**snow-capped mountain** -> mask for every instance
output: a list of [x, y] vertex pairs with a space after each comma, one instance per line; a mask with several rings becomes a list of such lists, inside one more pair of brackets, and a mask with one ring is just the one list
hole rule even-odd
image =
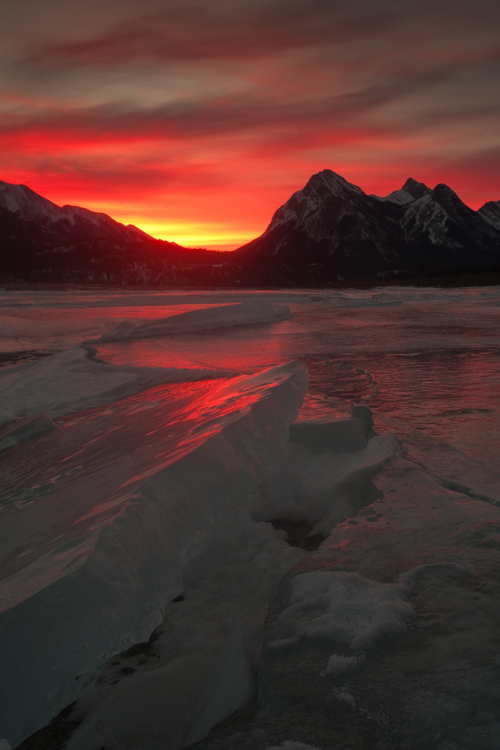
[[0, 281], [47, 281], [222, 286], [322, 286], [361, 282], [368, 283], [393, 277], [400, 279], [488, 271], [500, 272], [500, 202], [489, 201], [478, 212], [468, 208], [448, 186], [439, 183], [434, 189], [409, 178], [401, 188], [384, 197], [370, 195], [327, 168], [312, 176], [307, 184], [278, 209], [262, 235], [230, 254], [183, 248], [176, 244], [154, 239], [132, 225], [125, 226], [103, 214], [72, 206], [60, 207], [24, 186], [0, 182]]
[[175, 243], [155, 239], [133, 225], [125, 226], [105, 214], [74, 206], [58, 206], [24, 185], [13, 185], [0, 180], [0, 280], [5, 281], [41, 281], [139, 283], [165, 283], [179, 278], [181, 282], [190, 283], [189, 273], [181, 270], [186, 264], [203, 265], [216, 253], [185, 248]]
[[424, 274], [500, 268], [500, 203], [489, 203], [477, 212], [467, 207], [449, 187], [441, 183], [433, 189], [413, 179], [408, 179], [402, 188], [385, 197], [369, 195], [330, 170], [324, 170], [310, 178], [306, 185], [277, 210], [263, 235], [239, 249], [235, 255], [251, 265], [255, 275], [261, 276], [264, 265], [275, 279], [279, 273], [298, 282], [302, 278], [304, 283], [367, 278], [397, 273], [406, 274]]
[[401, 189], [393, 192], [386, 197], [372, 196], [381, 201], [388, 201], [402, 205], [406, 205], [432, 192], [425, 184], [418, 182], [412, 178], [409, 178]]
[[52, 227], [71, 235], [75, 229], [95, 235], [123, 233], [125, 237], [132, 233], [141, 235], [146, 238], [153, 239], [148, 235], [132, 225], [125, 226], [115, 221], [105, 214], [74, 206], [67, 205], [60, 207], [36, 193], [25, 185], [15, 185], [0, 181], [0, 205], [22, 220], [31, 222], [46, 227]]

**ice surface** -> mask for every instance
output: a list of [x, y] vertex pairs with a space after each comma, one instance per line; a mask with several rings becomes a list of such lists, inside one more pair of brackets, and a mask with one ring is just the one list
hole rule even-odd
[[212, 672], [206, 689], [198, 701], [194, 709], [192, 719], [192, 726], [186, 738], [185, 747], [204, 738], [215, 724], [225, 719], [232, 713], [246, 704], [252, 695], [254, 687], [247, 659], [245, 647], [246, 625], [242, 622], [236, 624]]
[[94, 357], [95, 350], [78, 344], [71, 349], [55, 354], [40, 361], [0, 371], [0, 425], [45, 411], [53, 418], [66, 414], [106, 404], [159, 383], [221, 377], [228, 373], [210, 369], [145, 368], [126, 366], [117, 366], [97, 361]]
[[[16, 637], [0, 640], [0, 652], [13, 640], [12, 689], [20, 697], [10, 714], [33, 705], [31, 729], [50, 718], [96, 670], [90, 655], [101, 614], [105, 624], [96, 650], [103, 658], [141, 638], [163, 617], [151, 658], [121, 654], [109, 662], [98, 685], [77, 702], [76, 717], [82, 721], [67, 750], [119, 750], [134, 742], [152, 749], [180, 748], [197, 724], [201, 734], [245, 699], [249, 689], [248, 673], [256, 687], [263, 630], [274, 640], [294, 639], [294, 625], [317, 620], [322, 610], [299, 611], [278, 635], [271, 626], [289, 605], [279, 584], [304, 575], [357, 575], [369, 592], [401, 589], [400, 604], [412, 606], [411, 626], [355, 651], [348, 643], [305, 635], [288, 648], [266, 650], [261, 675], [267, 671], [276, 701], [254, 717], [249, 706], [199, 741], [201, 750], [232, 750], [248, 738], [249, 750], [283, 747], [283, 741], [321, 748], [397, 745], [402, 748], [430, 747], [439, 734], [440, 750], [498, 747], [498, 574], [500, 394], [498, 347], [500, 289], [494, 287], [463, 289], [397, 288], [373, 290], [173, 293], [116, 291], [0, 291], [0, 308], [16, 325], [4, 329], [3, 352], [60, 348], [82, 337], [99, 336], [122, 323], [125, 330], [195, 307], [255, 302], [287, 304], [294, 317], [259, 325], [242, 325], [152, 338], [130, 337], [100, 347], [99, 355], [87, 359], [81, 346], [32, 365], [0, 370], [0, 407], [8, 420], [48, 408], [94, 409], [56, 418], [56, 427], [1, 453], [3, 514], [4, 621]], [[219, 480], [206, 445], [241, 417], [247, 423], [265, 390], [239, 392], [232, 372], [252, 373], [300, 356], [309, 367], [312, 391], [291, 430], [292, 438], [282, 456], [284, 434], [264, 450], [235, 439], [227, 450], [223, 485], [214, 507], [202, 493]], [[306, 522], [328, 537], [314, 554], [293, 547], [266, 521], [287, 517]], [[64, 649], [76, 638], [84, 645], [64, 678], [57, 648], [45, 650], [40, 633], [53, 631]], [[158, 385], [175, 370], [226, 378]], [[81, 585], [83, 609], [65, 624], [66, 613], [75, 613], [74, 586]], [[99, 612], [86, 604], [97, 580], [102, 595]], [[168, 587], [185, 600], [164, 606], [159, 592]], [[235, 493], [234, 449], [246, 467]], [[112, 631], [128, 618], [129, 625], [111, 648]], [[374, 437], [364, 404], [370, 404], [379, 436]], [[168, 480], [169, 491], [164, 515], [157, 510]], [[152, 573], [144, 548], [161, 563]], [[235, 507], [243, 483], [251, 496]], [[23, 676], [18, 669], [25, 659], [35, 666]], [[193, 535], [178, 539], [178, 527], [193, 529]], [[135, 616], [150, 624], [140, 632]], [[190, 474], [185, 486], [178, 466]], [[202, 452], [206, 462], [189, 463]], [[352, 621], [362, 634], [362, 617]], [[167, 514], [177, 525], [166, 528]]]
[[[207, 706], [205, 727], [224, 715], [235, 703], [235, 695], [244, 696], [248, 686], [248, 673], [254, 686], [257, 680], [267, 603], [280, 578], [305, 554], [280, 539], [270, 524], [254, 524], [247, 507], [243, 506], [230, 511], [214, 528], [199, 554], [187, 562], [183, 569], [183, 600], [170, 603], [167, 607], [149, 658], [140, 648], [136, 656], [127, 652], [109, 662], [95, 690], [78, 701], [76, 712], [84, 721], [68, 744], [67, 750], [97, 750], [104, 745], [112, 750], [121, 750], [130, 736], [139, 737], [148, 750], [163, 750], [183, 746], [195, 723], [199, 725], [200, 709]], [[226, 681], [220, 676], [230, 676], [232, 691], [226, 690]], [[133, 673], [120, 681], [120, 672], [124, 668]]]
[[[194, 398], [140, 408], [127, 402], [121, 410], [78, 418], [38, 439], [26, 455], [24, 444], [11, 449], [4, 460], [4, 475], [10, 479], [10, 507], [3, 514], [1, 599], [3, 612], [0, 618], [2, 640], [10, 645], [1, 655], [3, 717], [0, 732], [15, 744], [72, 701], [100, 664], [115, 652], [145, 638], [160, 621], [165, 604], [182, 591], [181, 563], [195, 554], [216, 523], [230, 508], [244, 501], [248, 492], [283, 452], [283, 446], [307, 389], [307, 370], [299, 361], [252, 376], [214, 383]], [[37, 468], [36, 445], [44, 458], [43, 468]], [[206, 726], [206, 713], [200, 709], [200, 726]], [[81, 450], [72, 451], [72, 432]], [[218, 712], [221, 707], [206, 705], [206, 712]], [[165, 443], [166, 426], [175, 432]], [[61, 473], [54, 477], [53, 463]]]
[[119, 341], [125, 338], [145, 338], [231, 327], [237, 325], [245, 325], [269, 322], [286, 318], [291, 314], [288, 305], [271, 304], [264, 301], [255, 301], [246, 303], [218, 306], [200, 310], [193, 310], [163, 319], [159, 319], [137, 326], [129, 327], [122, 324], [115, 330], [103, 335], [99, 341]]

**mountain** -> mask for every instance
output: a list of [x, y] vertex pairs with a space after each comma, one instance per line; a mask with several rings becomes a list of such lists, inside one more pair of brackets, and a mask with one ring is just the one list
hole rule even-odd
[[5, 281], [43, 281], [137, 283], [167, 283], [174, 281], [181, 283], [196, 283], [196, 268], [219, 259], [220, 253], [185, 248], [175, 243], [155, 239], [133, 225], [125, 226], [105, 214], [74, 206], [60, 207], [23, 185], [13, 185], [0, 180], [0, 280]]
[[326, 169], [311, 177], [307, 184], [278, 209], [262, 235], [231, 253], [184, 248], [174, 243], [154, 239], [132, 225], [124, 226], [104, 214], [73, 206], [58, 206], [24, 186], [0, 182], [0, 281], [53, 281], [89, 283], [158, 284], [173, 286], [335, 286], [395, 279], [431, 279], [437, 276], [484, 272], [500, 273], [500, 202], [490, 201], [477, 211], [469, 209], [447, 185], [439, 184], [433, 189], [411, 178], [399, 189], [384, 197], [369, 195], [331, 170]]
[[500, 201], [489, 201], [480, 208], [478, 212], [479, 215], [492, 226], [500, 231]]
[[255, 281], [269, 277], [276, 281], [280, 278], [304, 285], [387, 277], [391, 275], [416, 276], [496, 269], [500, 269], [500, 203], [489, 203], [477, 212], [467, 207], [449, 187], [441, 183], [432, 189], [410, 178], [401, 189], [385, 197], [369, 195], [328, 169], [312, 176], [304, 188], [294, 194], [275, 214], [263, 235], [235, 251], [235, 257], [250, 268]]
[[409, 178], [401, 189], [393, 192], [386, 197], [372, 196], [373, 197], [380, 201], [387, 201], [401, 205], [406, 205], [428, 194], [432, 193], [432, 190], [423, 184], [418, 182], [412, 178]]

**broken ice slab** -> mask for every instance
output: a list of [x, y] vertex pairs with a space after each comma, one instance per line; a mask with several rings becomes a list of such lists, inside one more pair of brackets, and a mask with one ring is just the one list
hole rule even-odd
[[181, 564], [199, 550], [212, 529], [230, 508], [241, 502], [271, 464], [280, 458], [289, 433], [287, 427], [296, 417], [309, 382], [304, 364], [296, 362], [256, 374], [205, 383], [163, 386], [113, 404], [66, 418], [61, 426], [1, 455], [3, 508], [0, 547], [2, 559], [0, 634], [1, 711], [0, 735], [15, 745], [49, 720], [76, 697], [110, 655], [146, 638], [160, 621], [165, 604], [182, 591]]

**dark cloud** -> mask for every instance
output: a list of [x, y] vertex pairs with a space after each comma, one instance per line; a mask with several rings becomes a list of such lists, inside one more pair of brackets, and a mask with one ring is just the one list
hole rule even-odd
[[[342, 59], [346, 63], [369, 58], [377, 46], [390, 57], [397, 53], [431, 62], [427, 54], [436, 41], [441, 55], [470, 58], [471, 53], [481, 55], [496, 37], [491, 32], [500, 21], [500, 3], [487, 0], [439, 0], [432, 2], [425, 0], [417, 4], [406, 0], [352, 0], [348, 3], [343, 0], [270, 0], [253, 2], [181, 0], [168, 3], [166, 11], [147, 13], [116, 23], [100, 33], [82, 39], [78, 31], [69, 29], [64, 40], [48, 40], [30, 49], [25, 58], [29, 63], [51, 67], [68, 66], [129, 66], [140, 61], [167, 63], [174, 61], [253, 61], [303, 49], [328, 48], [333, 59]], [[471, 44], [479, 37], [483, 45]]]
[[395, 22], [394, 16], [383, 10], [374, 8], [367, 12], [363, 6], [358, 13], [346, 12], [346, 3], [333, 0], [310, 0], [306, 2], [294, 0], [271, 0], [265, 3], [203, 2], [194, 0], [178, 4], [171, 3], [168, 11], [144, 15], [118, 24], [106, 32], [82, 41], [47, 43], [30, 52], [29, 61], [50, 65], [67, 64], [93, 66], [124, 64], [139, 60], [171, 61], [176, 60], [252, 60], [307, 46], [343, 44], [351, 40], [362, 40], [390, 30]]

